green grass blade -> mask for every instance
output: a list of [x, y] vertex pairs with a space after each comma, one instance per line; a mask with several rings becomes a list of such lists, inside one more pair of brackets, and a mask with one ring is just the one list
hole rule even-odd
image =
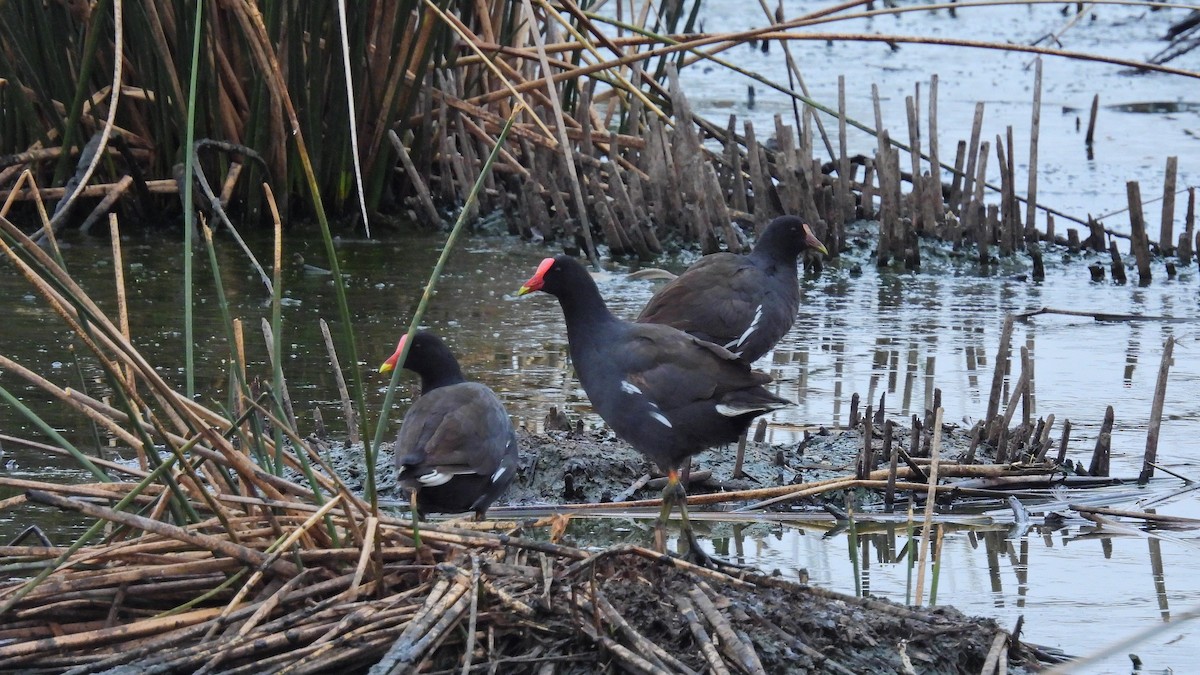
[[182, 201], [184, 208], [184, 290], [184, 338], [186, 393], [189, 398], [194, 398], [195, 392], [193, 292], [193, 241], [195, 234], [195, 210], [193, 206], [193, 187], [195, 160], [195, 125], [198, 81], [200, 66], [200, 49], [203, 24], [203, 10], [205, 3], [197, 2], [195, 7], [192, 51], [187, 109], [183, 196]]
[[65, 450], [86, 470], [102, 482], [113, 482], [111, 478], [91, 461], [89, 457], [81, 451], [38, 415], [19, 400], [6, 388], [0, 385], [0, 395], [7, 403], [33, 423], [38, 429]]

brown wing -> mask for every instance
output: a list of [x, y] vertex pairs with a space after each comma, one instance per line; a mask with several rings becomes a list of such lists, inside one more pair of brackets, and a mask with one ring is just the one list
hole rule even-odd
[[668, 325], [701, 338], [725, 345], [737, 340], [752, 322], [762, 296], [761, 279], [762, 273], [744, 256], [727, 253], [707, 255], [655, 294], [636, 319], [640, 323], [652, 323]]
[[511, 423], [499, 399], [484, 385], [477, 383], [462, 383], [432, 390], [418, 399], [405, 417], [397, 442], [396, 463], [408, 473], [423, 475], [432, 470], [448, 476], [472, 473], [490, 476], [495, 472], [506, 453], [512, 431]]

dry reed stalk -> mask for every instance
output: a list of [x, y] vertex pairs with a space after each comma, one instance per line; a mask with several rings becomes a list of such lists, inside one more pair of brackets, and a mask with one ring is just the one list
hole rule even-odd
[[758, 675], [767, 675], [756, 653], [738, 638], [729, 622], [720, 612], [705, 592], [698, 588], [688, 590], [688, 597], [713, 628], [721, 644], [722, 651], [733, 657], [742, 671]]
[[[93, 208], [79, 226], [80, 234], [88, 234], [95, 222], [101, 219], [112, 207], [134, 184], [133, 176], [125, 175], [119, 179], [97, 204]], [[109, 216], [115, 217], [114, 213]]]
[[919, 605], [923, 604], [923, 594], [925, 579], [926, 560], [929, 547], [932, 521], [937, 487], [940, 451], [941, 446], [942, 408], [938, 408], [935, 412], [934, 428], [932, 431], [931, 460], [928, 488], [927, 492], [917, 568], [917, 577], [914, 604]]
[[[32, 199], [58, 200], [66, 197], [66, 188], [41, 188], [35, 191], [32, 187], [21, 190], [15, 187], [10, 189], [0, 190], [0, 199], [16, 201], [23, 201]], [[94, 184], [81, 188], [76, 192], [77, 198], [101, 198], [110, 193], [116, 188], [117, 182], [106, 184]], [[152, 194], [168, 194], [173, 195], [178, 193], [178, 182], [173, 179], [158, 179], [146, 181], [147, 187]]]
[[358, 417], [352, 402], [328, 326], [324, 319], [320, 319], [319, 324], [329, 357], [332, 370], [342, 403], [343, 413], [346, 423], [348, 440], [351, 445], [356, 445], [361, 441], [358, 426]]
[[[580, 186], [580, 181], [577, 171], [572, 146], [565, 134], [566, 130], [565, 118], [558, 93], [555, 89], [550, 67], [543, 40], [540, 31], [534, 30], [532, 34], [535, 40], [543, 73], [542, 80], [545, 84], [554, 115], [557, 134], [552, 133], [542, 124], [543, 131], [552, 138], [557, 138], [560, 151], [566, 166], [572, 195], [576, 209], [575, 214], [580, 220], [587, 256], [593, 265], [598, 267], [599, 263], [591, 234], [591, 230]], [[536, 25], [537, 21], [529, 0], [521, 0], [525, 15], [531, 23]], [[535, 117], [535, 121], [541, 124], [541, 120]], [[522, 99], [513, 92], [518, 101]], [[557, 17], [557, 12], [549, 12]]]
[[692, 635], [712, 673], [719, 675], [729, 675], [729, 671], [719, 654], [715, 642], [701, 624], [695, 608], [690, 599], [682, 596], [673, 598]]
[[[28, 495], [31, 501], [67, 510], [168, 537], [196, 546], [213, 550], [253, 566], [264, 565], [270, 560], [262, 553], [215, 536], [195, 532], [160, 521], [135, 515], [40, 491], [31, 491]], [[273, 572], [288, 577], [300, 572], [295, 565], [286, 561], [277, 560], [269, 565]]]
[[1149, 418], [1143, 465], [1138, 480], [1139, 484], [1146, 484], [1153, 475], [1157, 453], [1159, 433], [1161, 424], [1169, 370], [1172, 363], [1172, 357], [1175, 340], [1171, 335], [1165, 343], [1159, 369], [1157, 374], [1156, 385]]

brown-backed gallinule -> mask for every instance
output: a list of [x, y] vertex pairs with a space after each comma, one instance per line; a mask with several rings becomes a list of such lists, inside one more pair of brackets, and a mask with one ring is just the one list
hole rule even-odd
[[[482, 519], [488, 508], [507, 488], [516, 476], [518, 464], [518, 442], [509, 417], [498, 397], [486, 385], [466, 381], [455, 357], [442, 340], [431, 332], [422, 330], [415, 334], [403, 367], [421, 376], [421, 395], [406, 413], [394, 448], [400, 483], [412, 491], [414, 513], [474, 511], [476, 519]], [[381, 373], [388, 373], [395, 368], [405, 343], [403, 336], [396, 351], [380, 368]]]
[[[795, 216], [785, 215], [773, 219], [764, 230], [750, 253], [745, 255], [723, 252], [705, 256], [659, 290], [647, 304], [637, 318], [637, 322], [669, 325], [695, 336], [724, 346], [748, 363], [753, 363], [772, 349], [794, 325], [799, 307], [798, 258], [805, 250], [815, 250], [827, 255], [827, 249], [815, 236], [807, 224]], [[734, 478], [741, 478], [745, 443], [739, 439], [733, 474]]]
[[636, 322], [669, 325], [695, 336], [724, 346], [747, 362], [752, 363], [767, 353], [793, 326], [799, 307], [799, 287], [797, 273], [797, 259], [800, 254], [811, 249], [827, 254], [826, 248], [813, 234], [809, 226], [795, 216], [785, 215], [773, 219], [764, 230], [751, 253], [744, 255], [725, 252], [711, 254], [703, 257], [656, 293], [637, 317]]
[[533, 276], [519, 289], [518, 296], [539, 290], [558, 297], [565, 319], [571, 357], [577, 375], [595, 410], [618, 435], [669, 474], [657, 527], [661, 549], [663, 529], [674, 503], [679, 500], [682, 529], [693, 557], [703, 561], [709, 558], [698, 546], [687, 518], [686, 495], [679, 481], [679, 468], [687, 458], [709, 447], [737, 440], [756, 416], [792, 404], [763, 388], [772, 378], [752, 369], [729, 350], [666, 325], [631, 323], [617, 318], [608, 309], [592, 277], [580, 263], [567, 255], [544, 259]]

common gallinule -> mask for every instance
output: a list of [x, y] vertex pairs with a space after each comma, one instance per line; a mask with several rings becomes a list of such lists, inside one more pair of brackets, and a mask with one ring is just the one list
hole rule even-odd
[[693, 557], [703, 561], [709, 557], [698, 546], [687, 518], [686, 495], [679, 481], [679, 468], [686, 459], [704, 449], [736, 440], [757, 416], [792, 404], [763, 388], [772, 378], [752, 369], [729, 350], [666, 325], [633, 323], [616, 318], [608, 309], [592, 277], [580, 263], [567, 255], [544, 259], [533, 276], [519, 289], [518, 296], [539, 290], [558, 297], [565, 319], [571, 359], [580, 381], [594, 408], [615, 433], [669, 474], [657, 528], [660, 549], [663, 529], [674, 503], [679, 500], [682, 529]]
[[813, 234], [809, 226], [795, 216], [786, 215], [775, 218], [766, 227], [751, 253], [744, 255], [725, 252], [704, 256], [654, 295], [637, 318], [637, 322], [669, 325], [695, 336], [724, 346], [748, 363], [752, 363], [767, 353], [793, 326], [799, 307], [799, 288], [797, 274], [797, 257], [806, 250], [813, 249], [827, 254], [826, 248]]
[[[466, 381], [455, 357], [442, 340], [430, 331], [416, 332], [403, 366], [421, 377], [421, 395], [405, 414], [395, 447], [395, 460], [401, 484], [412, 491], [414, 519], [418, 513], [475, 511], [476, 519], [482, 519], [488, 508], [507, 488], [516, 476], [518, 463], [518, 442], [509, 417], [499, 398], [486, 385]], [[401, 338], [396, 351], [378, 370], [386, 374], [395, 368], [407, 336]]]

